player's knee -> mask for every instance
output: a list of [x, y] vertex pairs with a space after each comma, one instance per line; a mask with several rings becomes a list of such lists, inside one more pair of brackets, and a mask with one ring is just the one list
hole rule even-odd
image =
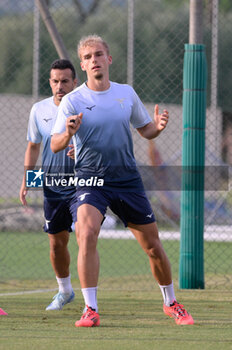
[[78, 243], [80, 247], [84, 247], [86, 249], [90, 249], [96, 247], [98, 238], [98, 233], [94, 227], [89, 227], [87, 228], [82, 230], [82, 229], [79, 230], [78, 235]]
[[160, 259], [162, 256], [162, 252], [159, 245], [155, 245], [146, 249], [146, 254], [150, 257], [148, 258], [156, 259]]
[[56, 239], [54, 239], [50, 241], [50, 249], [53, 254], [56, 255], [63, 251], [63, 250], [67, 249], [67, 247], [68, 241], [66, 240]]

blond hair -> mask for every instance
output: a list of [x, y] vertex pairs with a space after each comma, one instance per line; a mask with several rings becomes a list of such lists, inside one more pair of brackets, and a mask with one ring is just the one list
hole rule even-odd
[[82, 37], [78, 44], [77, 48], [77, 52], [78, 56], [80, 59], [81, 61], [81, 53], [82, 49], [87, 47], [88, 46], [92, 46], [97, 43], [98, 43], [102, 44], [105, 48], [107, 52], [108, 56], [109, 54], [109, 47], [107, 43], [99, 36], [95, 34], [91, 34], [93, 35], [87, 35], [89, 36]]

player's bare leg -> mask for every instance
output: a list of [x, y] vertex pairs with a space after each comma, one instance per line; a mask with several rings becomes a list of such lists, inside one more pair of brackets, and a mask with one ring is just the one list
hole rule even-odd
[[75, 323], [76, 327], [92, 327], [100, 325], [100, 318], [98, 313], [97, 296], [97, 289], [99, 273], [99, 265], [100, 267], [99, 257], [97, 249], [97, 245], [98, 237], [103, 217], [99, 210], [88, 204], [83, 204], [78, 208], [77, 219], [78, 224], [77, 235], [77, 241], [79, 246], [79, 250], [77, 264], [78, 272], [83, 295], [85, 302], [85, 310], [86, 310], [80, 320]]
[[88, 204], [82, 204], [78, 209], [78, 213], [77, 218], [78, 228], [77, 241], [79, 245], [78, 262], [77, 260], [78, 271], [80, 282], [82, 288], [88, 288], [97, 286], [99, 273], [99, 256], [97, 250], [97, 245], [98, 237], [103, 217], [99, 210], [92, 206]]
[[55, 234], [48, 234], [50, 245], [50, 260], [55, 273], [57, 277], [64, 278], [68, 276], [69, 276], [70, 256], [68, 249], [69, 233], [68, 231], [62, 231], [62, 232]]
[[143, 249], [146, 253], [148, 255], [152, 273], [155, 278], [160, 285], [167, 285], [172, 283], [171, 267], [169, 260], [164, 250], [161, 242], [159, 238], [158, 229], [156, 223], [154, 223], [143, 225], [136, 225], [129, 222], [128, 226]]
[[164, 313], [170, 317], [175, 319], [176, 324], [181, 325], [191, 325], [195, 323], [191, 315], [185, 310], [183, 306], [176, 301], [172, 280], [171, 268], [169, 260], [164, 250], [161, 242], [159, 238], [158, 229], [156, 223], [154, 223], [143, 225], [136, 225], [129, 223], [128, 226], [131, 230], [134, 235], [147, 255], [148, 255], [152, 273], [158, 283], [162, 293], [164, 301], [163, 308]]

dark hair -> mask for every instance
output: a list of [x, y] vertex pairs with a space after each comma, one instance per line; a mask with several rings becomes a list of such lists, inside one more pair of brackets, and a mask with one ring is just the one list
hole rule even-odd
[[50, 69], [50, 73], [52, 69], [61, 69], [59, 70], [70, 69], [72, 71], [72, 75], [73, 81], [76, 77], [76, 74], [75, 69], [71, 62], [69, 60], [63, 59], [56, 59], [51, 65]]

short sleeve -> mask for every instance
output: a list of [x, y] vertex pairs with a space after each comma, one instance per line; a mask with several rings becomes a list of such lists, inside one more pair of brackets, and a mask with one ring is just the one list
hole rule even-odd
[[36, 107], [34, 104], [31, 110], [29, 118], [27, 136], [27, 140], [32, 142], [34, 143], [38, 143], [42, 142], [42, 136], [40, 132], [37, 124], [36, 113]]
[[132, 88], [132, 97], [133, 101], [132, 110], [131, 120], [130, 120], [134, 128], [138, 128], [142, 127], [146, 125], [152, 121], [144, 105], [134, 90]]
[[75, 114], [76, 114], [73, 107], [71, 103], [68, 99], [67, 96], [64, 96], [58, 108], [58, 110], [57, 117], [52, 129], [51, 134], [52, 135], [56, 133], [61, 133], [65, 131], [66, 125], [66, 121], [67, 117], [71, 116]]

